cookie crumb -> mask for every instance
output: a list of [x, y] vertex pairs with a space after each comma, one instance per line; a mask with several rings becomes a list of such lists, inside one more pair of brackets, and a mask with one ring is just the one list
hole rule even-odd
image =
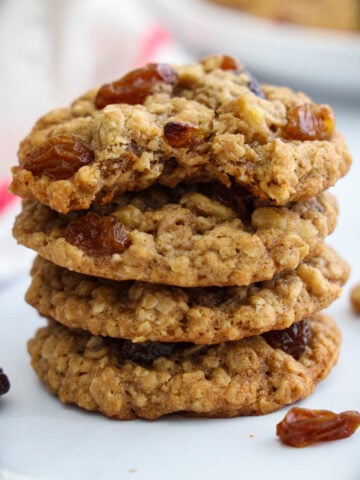
[[359, 314], [360, 314], [360, 283], [358, 283], [351, 291], [350, 298], [352, 306], [354, 313]]
[[249, 438], [253, 439], [251, 438], [255, 438], [255, 435], [254, 434], [250, 434], [249, 437]]
[[128, 473], [137, 473], [138, 470], [134, 468], [132, 468], [128, 470]]

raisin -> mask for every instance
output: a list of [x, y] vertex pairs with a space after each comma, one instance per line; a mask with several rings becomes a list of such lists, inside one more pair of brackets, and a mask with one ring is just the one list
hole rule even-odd
[[352, 435], [360, 425], [360, 413], [356, 411], [347, 411], [337, 414], [333, 412], [325, 410], [313, 410], [295, 407], [290, 410], [285, 417], [276, 427], [276, 433], [284, 444], [296, 447], [304, 447], [318, 442], [331, 441], [346, 438]]
[[124, 103], [132, 105], [138, 104], [142, 104], [148, 95], [151, 94], [155, 85], [161, 82], [172, 85], [176, 84], [178, 77], [177, 72], [169, 65], [164, 63], [158, 64], [153, 63], [141, 68], [131, 71], [121, 78], [111, 83], [101, 86], [95, 98], [95, 104], [96, 108], [101, 109], [110, 104], [120, 103]]
[[84, 215], [73, 220], [64, 228], [64, 236], [67, 242], [80, 248], [85, 254], [96, 257], [121, 253], [131, 244], [121, 222], [112, 216], [101, 217], [91, 212]]
[[198, 288], [189, 290], [190, 300], [190, 306], [202, 306], [210, 308], [214, 308], [218, 306], [224, 302], [226, 298], [226, 291], [224, 288], [212, 287], [206, 288]]
[[36, 176], [44, 175], [53, 180], [61, 180], [70, 178], [78, 169], [93, 162], [94, 158], [94, 154], [92, 150], [82, 143], [69, 136], [61, 135], [50, 138], [44, 143], [34, 150], [27, 153], [21, 164], [23, 168], [32, 172]]
[[198, 345], [188, 342], [179, 342], [175, 343], [165, 342], [156, 342], [148, 341], [140, 343], [134, 343], [129, 340], [114, 340], [113, 343], [117, 351], [118, 357], [120, 362], [131, 361], [145, 367], [151, 367], [155, 360], [161, 357], [166, 358], [173, 357], [174, 360], [178, 359], [179, 360], [189, 358], [195, 359], [207, 353], [211, 346], [205, 345]]
[[304, 321], [297, 322], [285, 329], [281, 330], [275, 330], [261, 334], [263, 337], [270, 346], [274, 348], [280, 348], [286, 353], [292, 356], [297, 360], [305, 350], [311, 337], [311, 331], [309, 326], [307, 320], [302, 320]]
[[239, 71], [243, 71], [243, 66], [234, 58], [230, 56], [226, 55], [219, 54], [217, 55], [213, 55], [202, 58], [200, 61], [204, 67], [205, 71], [211, 71], [217, 69], [226, 70]]
[[10, 383], [7, 376], [5, 374], [2, 369], [1, 367], [0, 370], [0, 396], [8, 392], [10, 388]]
[[237, 60], [232, 57], [227, 55], [223, 55], [222, 58], [222, 60], [220, 65], [220, 69], [225, 70], [242, 70], [243, 67], [241, 66]]
[[360, 314], [360, 284], [356, 284], [352, 289], [350, 294], [350, 298], [352, 307], [354, 313], [359, 314]]
[[335, 116], [333, 111], [330, 106], [326, 105], [308, 104], [293, 107], [288, 113], [288, 122], [284, 130], [284, 137], [288, 139], [305, 141], [306, 140], [329, 140], [335, 127]]
[[141, 343], [134, 343], [129, 340], [124, 340], [119, 350], [120, 359], [124, 361], [129, 360], [139, 364], [145, 367], [148, 367], [152, 365], [153, 361], [160, 357], [168, 358], [192, 345], [191, 343], [182, 342], [178, 343], [154, 342], [149, 341]]
[[200, 132], [198, 127], [190, 123], [182, 122], [167, 122], [164, 127], [164, 135], [168, 144], [172, 147], [178, 148], [195, 146], [199, 144], [203, 141], [203, 136]]
[[217, 183], [212, 183], [199, 188], [206, 194], [209, 195], [216, 200], [233, 209], [239, 218], [246, 223], [250, 222], [252, 213], [254, 209], [254, 197], [244, 188], [237, 185], [233, 185], [229, 188]]
[[[130, 145], [129, 150], [122, 153], [122, 155], [117, 158], [112, 158], [104, 159], [101, 166], [103, 170], [102, 173], [104, 180], [114, 175], [118, 175], [131, 169], [134, 163], [138, 158], [135, 154], [131, 152]], [[111, 197], [108, 194], [107, 198]]]
[[176, 171], [179, 166], [178, 162], [177, 162], [176, 158], [172, 157], [169, 157], [164, 164], [162, 175], [165, 176], [172, 175]]
[[247, 86], [251, 92], [252, 92], [257, 96], [261, 98], [265, 98], [265, 95], [263, 91], [260, 83], [250, 72], [246, 71], [246, 75], [249, 79]]

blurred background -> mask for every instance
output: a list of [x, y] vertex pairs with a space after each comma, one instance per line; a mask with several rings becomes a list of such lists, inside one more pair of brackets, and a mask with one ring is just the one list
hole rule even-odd
[[[360, 5], [356, 0], [335, 1], [331, 0], [274, 1], [254, 0], [178, 0], [174, 2], [167, 0], [0, 0], [0, 99], [2, 107], [0, 113], [0, 175], [4, 176], [15, 161], [18, 142], [29, 130], [36, 119], [47, 110], [67, 104], [74, 98], [95, 85], [117, 78], [126, 70], [153, 60], [165, 60], [172, 62], [190, 61], [206, 54], [218, 52], [235, 55], [263, 81], [284, 84], [309, 92], [320, 101], [353, 103], [360, 100], [360, 30], [356, 31], [356, 25], [360, 24], [360, 14], [353, 5]], [[300, 22], [316, 23], [317, 19], [328, 28], [318, 28], [287, 22], [299, 18]], [[248, 8], [249, 12], [220, 4], [233, 5]], [[339, 10], [333, 12], [335, 4]]]
[[[360, 119], [360, 2], [355, 0], [197, 0], [0, 0], [0, 218], [0, 243], [7, 246], [0, 253], [0, 280], [16, 269], [14, 262], [24, 265], [21, 255], [26, 249], [15, 250], [15, 244], [10, 235], [12, 221], [19, 202], [7, 192], [11, 166], [17, 162], [18, 142], [27, 134], [38, 117], [51, 109], [67, 105], [75, 98], [96, 85], [116, 79], [126, 71], [151, 61], [166, 61], [172, 63], [190, 62], [208, 54], [226, 53], [237, 57], [260, 81], [290, 86], [308, 93], [318, 102], [330, 103], [335, 109], [339, 128], [345, 135], [355, 159], [352, 180], [348, 177], [337, 186], [348, 201], [352, 201], [353, 189], [360, 149], [359, 139]], [[9, 204], [14, 206], [9, 215], [3, 215]]]

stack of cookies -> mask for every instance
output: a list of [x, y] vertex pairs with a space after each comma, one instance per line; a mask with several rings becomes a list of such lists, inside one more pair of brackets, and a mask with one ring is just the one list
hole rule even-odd
[[13, 168], [12, 191], [25, 199], [13, 230], [17, 241], [39, 253], [32, 268], [32, 283], [25, 297], [49, 322], [28, 342], [33, 368], [51, 392], [64, 401], [123, 420], [138, 417], [153, 419], [176, 411], [196, 416], [227, 417], [267, 413], [308, 396], [337, 361], [341, 333], [331, 318], [318, 312], [337, 298], [349, 272], [348, 266], [323, 240], [335, 228], [338, 212], [336, 199], [325, 191], [346, 173], [352, 161], [341, 135], [335, 130], [334, 114], [329, 106], [313, 104], [305, 95], [283, 88], [259, 84], [234, 58], [220, 54], [183, 67], [151, 63], [79, 98], [69, 107], [51, 112], [39, 120], [19, 148], [19, 166]]

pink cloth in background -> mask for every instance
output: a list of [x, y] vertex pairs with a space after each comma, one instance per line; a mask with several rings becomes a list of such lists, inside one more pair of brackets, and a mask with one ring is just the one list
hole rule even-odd
[[156, 24], [150, 27], [144, 34], [140, 41], [138, 53], [133, 65], [140, 66], [150, 62], [154, 60], [158, 56], [159, 51], [171, 45], [171, 38], [167, 30], [160, 25]]
[[0, 181], [0, 215], [5, 214], [7, 209], [7, 207], [16, 202], [20, 200], [15, 196], [11, 194], [8, 190], [9, 185], [11, 180], [7, 179], [3, 179], [1, 180]]

